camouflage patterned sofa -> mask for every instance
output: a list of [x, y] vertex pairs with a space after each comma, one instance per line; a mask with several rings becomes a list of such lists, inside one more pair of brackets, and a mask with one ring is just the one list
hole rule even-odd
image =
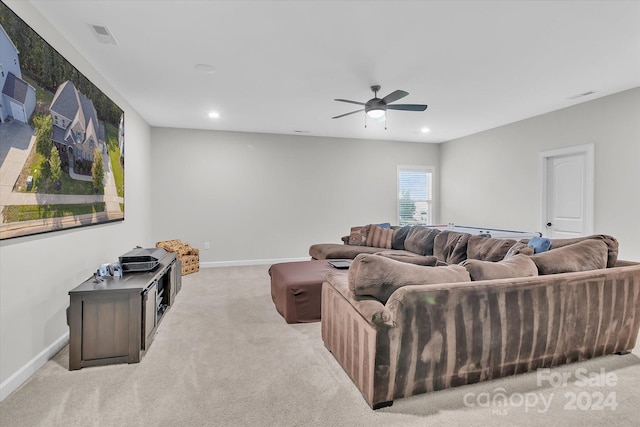
[[199, 271], [199, 249], [191, 247], [189, 243], [178, 240], [169, 240], [165, 241], [160, 241], [156, 243], [156, 247], [165, 249], [168, 252], [175, 252], [177, 258], [181, 263], [181, 271], [183, 276]]
[[374, 254], [361, 254], [355, 258], [347, 275], [329, 273], [323, 283], [321, 313], [322, 339], [373, 409], [391, 405], [395, 399], [560, 365], [633, 349], [640, 329], [640, 263], [617, 260], [617, 241], [609, 236], [588, 239], [558, 240], [549, 252], [534, 255], [518, 254], [500, 261], [468, 260], [454, 265], [429, 267], [406, 263]]

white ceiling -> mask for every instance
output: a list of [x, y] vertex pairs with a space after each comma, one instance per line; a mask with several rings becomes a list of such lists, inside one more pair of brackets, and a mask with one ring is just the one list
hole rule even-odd
[[[170, 1], [94, 1], [30, 0], [51, 23], [152, 126], [291, 134], [303, 130], [307, 135], [428, 142], [442, 142], [639, 86], [640, 82], [640, 2], [634, 1]], [[339, 97], [363, 102], [372, 97], [371, 84], [381, 84], [381, 96], [399, 88], [411, 93], [399, 103], [428, 103], [426, 112], [389, 111], [387, 125], [370, 121], [364, 129], [364, 112], [334, 120], [330, 117], [355, 110], [359, 106], [333, 101]], [[100, 44], [88, 24], [107, 26], [119, 44]], [[195, 70], [195, 64], [210, 64], [216, 69], [212, 75]], [[208, 118], [209, 110], [219, 111], [220, 119]], [[571, 99], [592, 90], [596, 94]], [[424, 126], [432, 130], [426, 134], [419, 132]]]

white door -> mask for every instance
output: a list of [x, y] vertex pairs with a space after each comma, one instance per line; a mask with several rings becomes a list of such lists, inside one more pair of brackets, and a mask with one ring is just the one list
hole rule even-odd
[[588, 235], [593, 233], [593, 145], [583, 146], [541, 153], [542, 171], [542, 223], [543, 236], [551, 238], [570, 238]]
[[11, 107], [12, 111], [12, 114], [15, 120], [22, 121], [20, 122], [26, 123], [26, 116], [24, 110], [24, 108], [20, 105], [11, 101], [10, 102]]

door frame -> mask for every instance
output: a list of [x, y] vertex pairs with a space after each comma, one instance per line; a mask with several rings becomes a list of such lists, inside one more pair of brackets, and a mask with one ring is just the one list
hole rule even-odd
[[540, 203], [539, 222], [540, 230], [546, 230], [547, 216], [547, 212], [548, 208], [547, 204], [548, 196], [547, 192], [548, 186], [548, 163], [549, 159], [560, 156], [584, 154], [586, 161], [586, 169], [584, 203], [584, 234], [589, 235], [593, 234], [594, 226], [594, 191], [595, 187], [594, 174], [595, 159], [594, 154], [594, 144], [586, 144], [582, 145], [544, 151], [539, 153]]

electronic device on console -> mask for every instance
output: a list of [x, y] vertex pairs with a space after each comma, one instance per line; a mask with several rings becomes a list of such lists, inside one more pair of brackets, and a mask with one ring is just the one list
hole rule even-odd
[[161, 259], [166, 255], [166, 251], [161, 248], [135, 248], [119, 257], [119, 262], [122, 267], [123, 272], [139, 272], [152, 271], [158, 266]]

